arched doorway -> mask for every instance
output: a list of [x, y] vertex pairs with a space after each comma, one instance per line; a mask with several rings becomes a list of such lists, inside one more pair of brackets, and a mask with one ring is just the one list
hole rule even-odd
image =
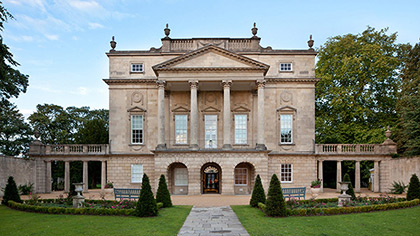
[[234, 189], [235, 195], [244, 195], [251, 194], [254, 183], [255, 175], [255, 170], [254, 166], [250, 163], [246, 162], [243, 162], [238, 164], [235, 168], [234, 173]]
[[222, 176], [221, 169], [219, 165], [215, 163], [207, 163], [202, 166], [201, 171], [202, 189], [202, 193], [206, 194], [209, 193], [221, 193], [222, 187], [221, 189]]
[[188, 193], [188, 170], [185, 164], [177, 162], [173, 163], [168, 166], [168, 187], [172, 195], [187, 195]]

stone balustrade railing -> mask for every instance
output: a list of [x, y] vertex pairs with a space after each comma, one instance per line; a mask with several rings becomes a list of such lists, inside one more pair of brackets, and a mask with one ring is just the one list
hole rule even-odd
[[394, 145], [378, 144], [316, 144], [315, 147], [315, 153], [318, 154], [386, 154], [395, 153], [396, 151], [396, 146]]
[[30, 144], [29, 154], [42, 155], [100, 155], [109, 154], [109, 144], [65, 144], [55, 145], [51, 144], [49, 145], [45, 145], [40, 143]]

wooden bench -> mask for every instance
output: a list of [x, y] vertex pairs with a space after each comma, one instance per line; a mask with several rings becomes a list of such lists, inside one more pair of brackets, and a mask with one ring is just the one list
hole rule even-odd
[[120, 200], [122, 199], [135, 200], [139, 199], [141, 189], [130, 189], [114, 188], [114, 193], [115, 199], [119, 198]]
[[299, 201], [302, 196], [304, 200], [305, 198], [306, 188], [304, 187], [299, 187], [297, 188], [282, 188], [283, 195], [285, 199], [288, 198], [289, 198], [289, 201], [291, 197], [295, 198], [299, 198]]

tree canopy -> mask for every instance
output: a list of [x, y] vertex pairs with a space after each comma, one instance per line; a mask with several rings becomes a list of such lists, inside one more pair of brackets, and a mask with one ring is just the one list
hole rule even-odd
[[395, 109], [401, 83], [400, 72], [403, 65], [403, 58], [406, 53], [408, 45], [396, 43], [397, 33], [387, 34], [388, 29], [382, 29], [378, 31], [369, 26], [363, 33], [355, 35], [351, 34], [329, 38], [325, 44], [319, 48], [318, 61], [316, 67], [316, 77], [321, 79], [316, 85], [316, 143], [380, 143], [385, 139], [384, 132], [387, 126], [393, 127], [397, 124], [398, 116]]

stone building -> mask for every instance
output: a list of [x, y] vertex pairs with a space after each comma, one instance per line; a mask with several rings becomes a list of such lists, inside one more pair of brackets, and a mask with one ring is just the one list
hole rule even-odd
[[115, 49], [117, 43], [112, 38], [110, 51], [106, 54], [109, 59], [109, 78], [103, 80], [109, 87], [109, 121], [110, 133], [108, 145], [43, 145], [39, 141], [31, 145], [30, 155], [38, 160], [44, 160], [37, 165], [37, 192], [50, 192], [51, 161], [65, 161], [65, 190], [69, 191], [69, 162], [74, 161], [84, 161], [83, 182], [87, 182], [88, 161], [102, 161], [102, 186], [109, 180], [118, 188], [140, 188], [144, 172], [150, 177], [152, 186], [156, 190], [160, 174], [166, 175], [171, 194], [194, 195], [212, 193], [230, 195], [251, 193], [254, 179], [259, 173], [266, 191], [272, 174], [278, 174], [283, 187], [309, 187], [312, 180], [323, 179], [323, 163], [328, 160], [337, 163], [337, 182], [341, 181], [341, 162], [347, 160], [356, 162], [356, 191], [360, 191], [360, 161], [369, 160], [375, 163], [374, 191], [386, 191], [390, 183], [391, 153], [396, 151], [395, 143], [388, 139], [384, 144], [354, 145], [341, 144], [315, 145], [315, 86], [318, 80], [315, 76], [315, 58], [317, 53], [313, 48], [313, 41], [311, 36], [306, 50], [280, 50], [269, 47], [261, 47], [255, 24], [250, 38], [203, 38], [171, 39], [168, 26], [164, 29], [165, 35], [161, 47], [143, 51], [139, 50], [125, 51]]

